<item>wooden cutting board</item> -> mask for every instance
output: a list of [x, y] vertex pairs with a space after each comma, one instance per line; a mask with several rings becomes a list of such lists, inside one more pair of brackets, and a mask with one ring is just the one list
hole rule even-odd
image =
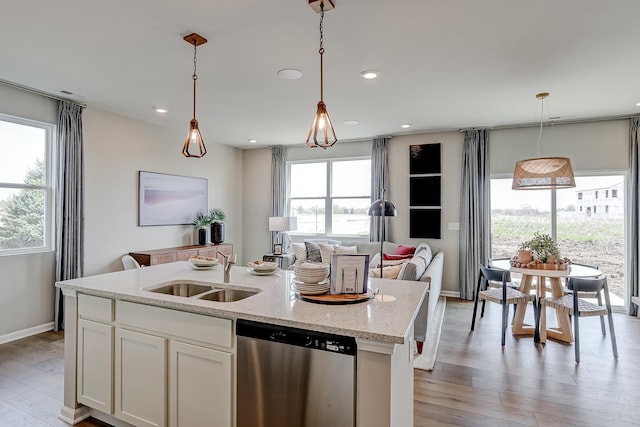
[[372, 298], [372, 295], [367, 293], [357, 294], [333, 294], [309, 295], [303, 295], [296, 292], [296, 298], [305, 301], [314, 303], [339, 305], [360, 303], [367, 301]]

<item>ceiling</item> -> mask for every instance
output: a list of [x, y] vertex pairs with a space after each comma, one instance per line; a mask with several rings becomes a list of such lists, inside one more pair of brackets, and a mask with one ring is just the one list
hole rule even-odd
[[[534, 95], [547, 90], [551, 95], [545, 102], [545, 120], [568, 120], [636, 114], [640, 112], [640, 57], [638, 53], [640, 0], [335, 0], [336, 9], [326, 13], [324, 25], [324, 99], [339, 141], [360, 140], [377, 136], [476, 127], [492, 127], [541, 121], [540, 103]], [[319, 98], [319, 17], [304, 0], [236, 0], [230, 1], [112, 0], [103, 2], [82, 0], [25, 0], [4, 2], [0, 16], [0, 79], [58, 96], [64, 91], [74, 93], [67, 98], [187, 134], [192, 112], [193, 48], [182, 37], [195, 31], [209, 40], [197, 50], [198, 93], [197, 118], [206, 144], [220, 143], [243, 148], [280, 144], [304, 144]], [[299, 69], [304, 76], [297, 80], [281, 80], [276, 73], [283, 68]], [[359, 73], [367, 69], [380, 70], [379, 79], [364, 80]], [[169, 111], [162, 116], [153, 109], [162, 106]], [[347, 120], [359, 120], [359, 125], [344, 125]], [[181, 149], [182, 141], [176, 141], [176, 151]], [[399, 127], [410, 122], [408, 130]]]

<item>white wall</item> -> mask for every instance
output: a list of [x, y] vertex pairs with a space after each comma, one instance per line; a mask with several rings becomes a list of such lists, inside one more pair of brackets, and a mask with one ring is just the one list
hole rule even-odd
[[185, 134], [157, 127], [94, 108], [87, 108], [83, 114], [86, 190], [85, 194], [86, 216], [85, 243], [85, 275], [93, 275], [122, 269], [121, 256], [131, 251], [193, 244], [193, 229], [191, 225], [137, 227], [137, 208], [138, 174], [139, 170], [179, 175], [207, 178], [209, 191], [209, 208], [220, 208], [227, 213], [225, 242], [234, 243], [234, 252], [242, 258], [243, 244], [242, 227], [243, 209], [242, 198], [243, 178], [242, 151], [228, 146], [212, 144], [207, 145], [208, 154], [200, 159], [183, 157], [181, 151]]
[[[0, 341], [4, 341], [19, 337], [14, 335], [17, 331], [21, 331], [31, 328], [41, 328], [45, 330], [53, 326], [55, 293], [54, 287], [55, 277], [55, 252], [49, 252], [20, 255], [0, 255], [0, 291], [2, 295], [0, 299]], [[56, 123], [58, 103], [50, 99], [0, 84], [0, 113], [21, 117], [48, 123]]]
[[271, 160], [272, 156], [270, 148], [244, 150], [243, 168], [245, 173], [243, 188], [244, 204], [243, 229], [243, 265], [250, 260], [261, 259], [263, 255], [271, 252], [270, 232], [268, 230], [268, 220], [271, 210]]

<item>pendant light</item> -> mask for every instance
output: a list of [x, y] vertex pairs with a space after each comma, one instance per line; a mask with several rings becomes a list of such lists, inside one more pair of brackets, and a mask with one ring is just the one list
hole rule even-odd
[[570, 159], [566, 157], [540, 157], [540, 145], [543, 125], [544, 99], [548, 97], [549, 93], [538, 93], [536, 96], [542, 103], [540, 127], [537, 148], [537, 158], [526, 159], [516, 162], [513, 177], [512, 190], [542, 190], [572, 188], [576, 186], [573, 170], [571, 164]]
[[336, 135], [323, 99], [323, 56], [324, 52], [323, 41], [323, 23], [325, 10], [330, 10], [335, 7], [330, 0], [309, 0], [309, 5], [315, 10], [320, 13], [320, 46], [319, 50], [320, 60], [320, 100], [317, 105], [317, 111], [307, 137], [306, 143], [309, 147], [314, 148], [319, 147], [325, 149], [334, 145], [337, 141]]
[[196, 71], [196, 66], [197, 62], [196, 51], [198, 45], [206, 44], [207, 40], [203, 37], [195, 33], [193, 33], [184, 37], [185, 41], [194, 46], [194, 50], [193, 73], [192, 77], [193, 81], [193, 117], [190, 122], [189, 131], [182, 150], [182, 154], [186, 157], [192, 157], [201, 158], [206, 154], [207, 150], [206, 150], [202, 136], [198, 127], [198, 122], [196, 119], [196, 82], [198, 77]]

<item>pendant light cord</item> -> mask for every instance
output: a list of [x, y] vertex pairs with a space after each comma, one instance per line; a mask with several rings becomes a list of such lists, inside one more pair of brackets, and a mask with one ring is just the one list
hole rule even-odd
[[320, 59], [320, 102], [323, 102], [323, 56], [324, 52], [323, 41], [323, 31], [324, 9], [324, 3], [322, 0], [320, 5], [321, 13], [321, 17], [319, 26], [320, 36], [320, 45], [319, 49]]
[[196, 75], [197, 65], [197, 55], [196, 57], [197, 42], [195, 41], [193, 42], [194, 46], [194, 51], [193, 72], [192, 78], [193, 80], [193, 118], [195, 121], [196, 117], [196, 82], [198, 78], [197, 73]]

